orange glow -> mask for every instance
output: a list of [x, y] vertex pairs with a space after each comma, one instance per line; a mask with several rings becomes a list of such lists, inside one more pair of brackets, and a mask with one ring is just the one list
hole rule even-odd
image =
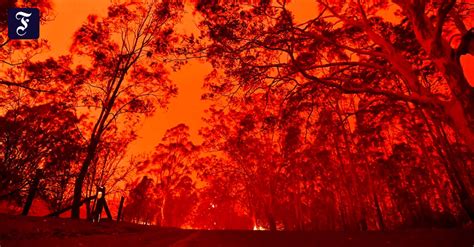
[[[130, 155], [150, 152], [160, 140], [166, 130], [181, 123], [185, 123], [190, 126], [191, 140], [196, 143], [200, 143], [202, 140], [198, 133], [199, 129], [204, 125], [202, 118], [204, 111], [208, 106], [208, 103], [201, 101], [201, 96], [203, 92], [202, 85], [204, 78], [210, 71], [210, 65], [195, 61], [191, 61], [180, 70], [176, 72], [171, 72], [170, 77], [178, 86], [178, 96], [172, 100], [167, 109], [159, 109], [154, 116], [145, 120], [142, 124], [138, 131], [138, 139], [131, 144], [129, 151]], [[68, 53], [72, 35], [84, 22], [89, 14], [94, 14], [104, 16], [107, 14], [107, 8], [110, 4], [110, 0], [54, 0], [54, 20], [48, 22], [41, 27], [41, 38], [47, 39], [51, 47], [50, 51], [38, 58], [62, 55]], [[188, 10], [184, 18], [182, 30], [186, 32], [197, 30], [196, 26], [196, 22], [192, 17], [192, 13]]]
[[[191, 140], [196, 143], [200, 143], [202, 139], [198, 134], [199, 129], [205, 125], [202, 119], [204, 115], [204, 111], [210, 104], [200, 99], [204, 91], [202, 88], [205, 76], [212, 70], [209, 64], [196, 61], [191, 61], [180, 70], [176, 72], [171, 72], [170, 77], [178, 86], [179, 90], [178, 96], [172, 100], [167, 109], [159, 109], [153, 117], [147, 119], [142, 123], [142, 127], [138, 131], [138, 139], [132, 143], [129, 149], [129, 155], [150, 152], [160, 140], [166, 130], [180, 123], [185, 123], [190, 126]], [[50, 52], [43, 55], [42, 57], [63, 55], [68, 52], [72, 35], [80, 26], [89, 14], [106, 15], [110, 0], [54, 0], [54, 20], [42, 26], [41, 37], [47, 39], [51, 47]], [[288, 7], [293, 11], [297, 22], [303, 22], [315, 16], [314, 13], [318, 11], [314, 0], [300, 0], [298, 1], [291, 1]], [[462, 56], [462, 63], [468, 79], [474, 86], [474, 57], [471, 55]], [[197, 32], [196, 20], [192, 18], [191, 10], [187, 8], [187, 12], [183, 20], [181, 29], [186, 32]], [[396, 18], [394, 15], [388, 18]]]
[[265, 229], [265, 228], [261, 226], [256, 226], [256, 224], [253, 228], [254, 231], [265, 231], [269, 229]]
[[[103, 23], [92, 15], [106, 17], [113, 0], [49, 0], [54, 4], [50, 19], [41, 28], [40, 37], [49, 43], [50, 49], [33, 58], [32, 62], [7, 75], [13, 78], [41, 75], [24, 83], [48, 81], [47, 86], [67, 88], [53, 92], [25, 88], [18, 84], [18, 93], [7, 86], [5, 92], [19, 98], [18, 105], [3, 109], [0, 95], [0, 129], [0, 160], [19, 169], [17, 194], [25, 195], [43, 180], [47, 191], [40, 200], [35, 201], [31, 215], [62, 209], [73, 201], [72, 218], [94, 214], [88, 206], [100, 186], [104, 186], [112, 214], [118, 214], [118, 200], [125, 199], [124, 211], [128, 222], [186, 229], [245, 229], [251, 231], [316, 230], [382, 231], [406, 227], [432, 227], [457, 226], [474, 219], [474, 187], [468, 177], [474, 170], [472, 156], [474, 145], [470, 136], [474, 136], [471, 91], [452, 93], [465, 89], [466, 79], [474, 87], [474, 55], [460, 56], [461, 65], [445, 53], [461, 41], [456, 39], [450, 44], [416, 34], [432, 32], [400, 21], [402, 6], [391, 2], [355, 19], [353, 5], [326, 12], [316, 19], [320, 7], [315, 0], [284, 1], [294, 18], [289, 17], [284, 8], [269, 8], [263, 0], [260, 6], [243, 10], [233, 4], [226, 9], [204, 5], [213, 1], [202, 1], [204, 11], [187, 3], [182, 20], [176, 25], [173, 13], [183, 6], [171, 5], [149, 13], [143, 4], [112, 5], [109, 17]], [[206, 52], [205, 60], [190, 59], [176, 70], [160, 60], [163, 54], [176, 54], [169, 46], [178, 39], [181, 43], [172, 47], [188, 51], [196, 47]], [[68, 59], [44, 60], [72, 54], [79, 56], [89, 52], [91, 59], [82, 64], [93, 68], [71, 67]], [[175, 94], [174, 86], [166, 85], [166, 76], [176, 85], [178, 93], [168, 102], [159, 100]], [[42, 103], [57, 94], [64, 93], [56, 98], [69, 104]], [[124, 33], [109, 35], [102, 27], [113, 26]], [[194, 34], [193, 38], [175, 38], [173, 30], [181, 34]], [[167, 106], [146, 117], [152, 108], [161, 104]], [[157, 19], [139, 18], [134, 13], [147, 13]], [[165, 19], [163, 26], [147, 25], [160, 18]], [[47, 170], [54, 181], [43, 179], [43, 170]], [[439, 56], [433, 48], [435, 43], [444, 49]], [[0, 197], [0, 207], [13, 211]], [[441, 35], [450, 35], [455, 31], [440, 30]], [[91, 114], [78, 119], [75, 112]], [[465, 20], [467, 28], [471, 28], [474, 20]], [[5, 174], [15, 174], [16, 170], [4, 169]], [[462, 67], [466, 78], [459, 76]], [[453, 75], [447, 68], [460, 72]]]

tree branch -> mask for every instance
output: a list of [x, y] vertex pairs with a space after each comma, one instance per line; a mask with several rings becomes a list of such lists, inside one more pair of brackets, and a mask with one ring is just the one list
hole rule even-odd
[[11, 81], [0, 80], [0, 85], [4, 85], [10, 87], [17, 87], [26, 89], [32, 91], [46, 93], [53, 93], [56, 91], [52, 90], [46, 90], [42, 89], [34, 88], [28, 85], [34, 79], [30, 79], [20, 83], [11, 82]]
[[436, 46], [436, 47], [440, 48], [441, 46], [441, 37], [443, 29], [444, 24], [449, 12], [452, 10], [456, 2], [456, 0], [444, 0], [438, 10], [437, 13], [438, 16], [436, 26], [436, 31], [434, 41], [433, 41]]

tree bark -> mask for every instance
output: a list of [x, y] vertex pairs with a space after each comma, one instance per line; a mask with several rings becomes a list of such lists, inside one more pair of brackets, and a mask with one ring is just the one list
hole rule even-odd
[[82, 194], [82, 189], [85, 177], [86, 177], [88, 169], [92, 162], [95, 156], [96, 150], [98, 145], [98, 141], [96, 140], [92, 140], [88, 148], [87, 156], [86, 157], [81, 167], [78, 177], [76, 178], [73, 197], [73, 202], [71, 214], [71, 218], [75, 219], [79, 219], [80, 217], [80, 210]]
[[27, 216], [29, 212], [30, 208], [32, 204], [38, 188], [38, 185], [42, 175], [42, 169], [38, 169], [37, 168], [35, 177], [31, 185], [30, 186], [29, 192], [23, 209], [22, 214], [23, 216]]
[[166, 199], [167, 195], [165, 194], [162, 201], [161, 205], [160, 214], [161, 222], [161, 226], [165, 226], [165, 213]]
[[[450, 46], [450, 45], [441, 35], [442, 28], [444, 20], [438, 20], [437, 27], [433, 25], [424, 12], [426, 3], [419, 2], [411, 3], [407, 1], [397, 0], [396, 3], [402, 8], [412, 24], [414, 32], [418, 42], [430, 57], [436, 67], [443, 75], [449, 87], [453, 97], [450, 102], [443, 105], [444, 111], [451, 121], [451, 123], [461, 135], [471, 151], [474, 151], [474, 88], [470, 86], [465, 76], [454, 50]], [[450, 8], [443, 11], [449, 12]]]
[[376, 208], [377, 215], [378, 221], [379, 230], [384, 231], [386, 229], [385, 226], [385, 225], [382, 212], [381, 210], [377, 196], [374, 191], [373, 196], [374, 204]]
[[269, 226], [270, 230], [271, 231], [275, 231], [277, 230], [276, 226], [276, 222], [274, 217], [272, 213], [268, 213], [267, 216]]
[[117, 216], [117, 222], [120, 222], [122, 219], [122, 213], [124, 201], [124, 198], [125, 200], [124, 196], [121, 196], [121, 199], [119, 205]]

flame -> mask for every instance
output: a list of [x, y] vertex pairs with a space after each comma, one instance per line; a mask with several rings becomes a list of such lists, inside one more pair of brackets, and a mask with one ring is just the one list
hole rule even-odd
[[254, 225], [253, 230], [256, 231], [264, 231], [268, 229], [263, 228], [265, 227], [259, 226]]

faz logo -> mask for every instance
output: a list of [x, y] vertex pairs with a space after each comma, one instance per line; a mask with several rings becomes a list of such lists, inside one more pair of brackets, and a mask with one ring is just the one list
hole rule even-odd
[[10, 8], [8, 11], [8, 37], [11, 39], [35, 39], [39, 38], [40, 14], [38, 8]]

